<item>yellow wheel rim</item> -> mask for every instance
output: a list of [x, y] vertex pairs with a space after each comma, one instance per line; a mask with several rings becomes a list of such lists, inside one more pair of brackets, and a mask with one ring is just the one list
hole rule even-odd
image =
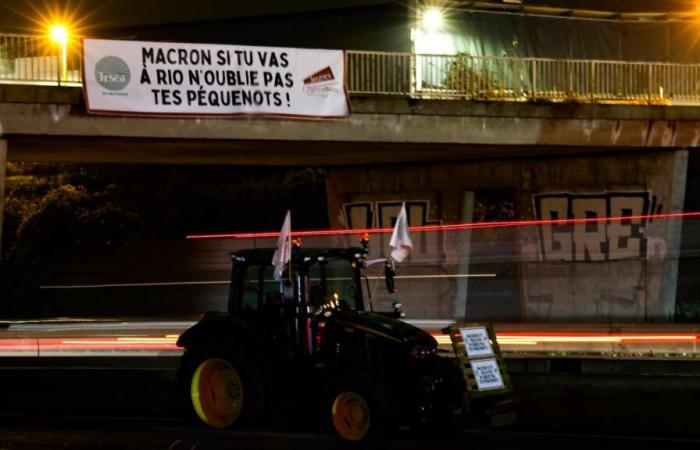
[[370, 411], [367, 403], [362, 396], [354, 392], [343, 392], [336, 397], [332, 406], [332, 416], [334, 427], [341, 437], [347, 440], [356, 441], [363, 439], [369, 431], [370, 425]]
[[244, 396], [243, 385], [236, 369], [225, 360], [217, 358], [204, 360], [197, 368], [191, 382], [191, 398], [193, 406], [199, 418], [206, 424], [215, 428], [225, 428], [233, 425], [240, 416], [243, 406]]

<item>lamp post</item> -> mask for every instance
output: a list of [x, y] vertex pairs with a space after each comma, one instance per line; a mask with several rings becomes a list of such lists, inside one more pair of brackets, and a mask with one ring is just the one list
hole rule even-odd
[[62, 80], [65, 82], [67, 78], [67, 67], [68, 39], [69, 35], [68, 30], [64, 25], [53, 25], [50, 30], [51, 39], [60, 47], [59, 68], [59, 77], [58, 82], [60, 86]]

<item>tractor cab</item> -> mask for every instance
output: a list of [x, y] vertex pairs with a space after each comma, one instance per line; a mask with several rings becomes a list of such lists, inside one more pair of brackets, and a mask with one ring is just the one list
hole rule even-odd
[[364, 293], [361, 287], [361, 270], [367, 250], [362, 248], [351, 248], [347, 249], [295, 249], [292, 260], [283, 273], [281, 280], [274, 280], [274, 268], [271, 263], [273, 250], [243, 250], [230, 255], [233, 264], [229, 294], [228, 311], [231, 313], [280, 309], [293, 309], [295, 313], [313, 315], [331, 309], [364, 311], [365, 307]]

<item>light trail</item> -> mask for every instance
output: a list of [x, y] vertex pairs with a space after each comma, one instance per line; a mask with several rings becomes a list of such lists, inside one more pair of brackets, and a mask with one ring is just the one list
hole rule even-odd
[[222, 280], [216, 280], [214, 281], [187, 281], [165, 282], [152, 282], [130, 283], [118, 283], [96, 284], [72, 285], [45, 285], [39, 286], [39, 289], [84, 289], [107, 288], [140, 287], [156, 287], [179, 286], [202, 285], [225, 285], [230, 284], [230, 281]]
[[[215, 280], [211, 281], [188, 281], [166, 282], [121, 283], [95, 284], [69, 285], [45, 285], [39, 286], [39, 289], [49, 290], [54, 289], [93, 289], [116, 288], [141, 287], [163, 287], [180, 286], [203, 285], [229, 285], [231, 281], [225, 280]], [[444, 274], [432, 275], [428, 274], [420, 275], [396, 275], [395, 279], [414, 279], [418, 280], [427, 279], [451, 279], [474, 278], [492, 278], [498, 275], [494, 273], [483, 273], [481, 274]], [[367, 278], [372, 280], [381, 279], [385, 277], [374, 277], [371, 276]], [[343, 278], [332, 278], [332, 280], [340, 280]], [[273, 280], [264, 280], [267, 281], [275, 281]]]
[[[76, 323], [42, 323], [38, 324], [16, 323], [0, 330], [0, 356], [47, 357], [82, 356], [179, 356], [183, 350], [176, 345], [179, 334], [196, 322], [191, 321], [152, 322]], [[534, 355], [546, 351], [566, 350], [575, 354], [578, 349], [587, 353], [604, 353], [613, 351], [617, 354], [645, 352], [700, 354], [700, 326], [677, 326], [677, 331], [669, 330], [669, 325], [649, 325], [644, 327], [646, 331], [640, 331], [638, 327], [632, 326], [629, 332], [621, 331], [618, 325], [603, 324], [569, 325], [575, 329], [568, 331], [565, 324], [556, 324], [551, 330], [542, 328], [525, 331], [515, 331], [507, 325], [496, 325], [497, 340], [503, 351], [516, 350], [522, 354], [532, 351]], [[450, 320], [436, 320], [422, 319], [407, 321], [430, 332], [441, 346], [451, 346], [450, 337], [436, 331], [451, 324]], [[611, 331], [578, 331], [582, 326], [590, 330], [597, 328]]]
[[[426, 232], [482, 229], [519, 227], [541, 225], [557, 225], [582, 224], [621, 221], [650, 221], [663, 219], [686, 218], [700, 218], [700, 212], [684, 212], [680, 213], [674, 213], [654, 214], [584, 218], [551, 219], [508, 221], [476, 222], [445, 225], [410, 226], [408, 230], [415, 233]], [[325, 236], [371, 234], [387, 234], [393, 232], [393, 228], [367, 228], [361, 229], [317, 230], [292, 231], [291, 235], [297, 237]], [[186, 239], [194, 240], [199, 239], [253, 239], [276, 238], [280, 235], [278, 231], [268, 232], [230, 233], [215, 234], [187, 235]]]
[[[649, 334], [639, 333], [629, 334], [621, 333], [617, 334], [599, 333], [556, 332], [550, 333], [541, 332], [521, 332], [515, 333], [501, 332], [496, 334], [499, 345], [517, 345], [562, 344], [655, 344], [693, 344], [700, 341], [700, 334], [680, 334], [676, 333], [662, 334]], [[433, 336], [440, 345], [450, 345], [451, 341], [449, 336], [434, 333]]]

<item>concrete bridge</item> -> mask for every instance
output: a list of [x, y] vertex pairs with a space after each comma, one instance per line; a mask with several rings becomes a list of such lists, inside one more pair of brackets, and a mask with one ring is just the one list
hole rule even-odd
[[[342, 120], [206, 119], [144, 118], [86, 115], [81, 87], [0, 84], [0, 215], [2, 211], [4, 161], [176, 164], [206, 164], [327, 166], [328, 208], [332, 227], [363, 228], [390, 224], [398, 201], [410, 201], [412, 224], [464, 222], [474, 220], [475, 205], [491, 202], [488, 192], [507, 192], [505, 203], [511, 204], [519, 218], [583, 217], [683, 211], [689, 153], [700, 144], [700, 107], [692, 105], [652, 105], [629, 101], [616, 104], [493, 100], [433, 99], [425, 95], [394, 95], [355, 91], [351, 96], [351, 117]], [[512, 240], [512, 253], [517, 255], [521, 280], [504, 293], [519, 298], [521, 317], [542, 320], [656, 319], [669, 321], [674, 311], [681, 223], [669, 221], [641, 228], [628, 224], [619, 229], [589, 230], [577, 226], [565, 232], [551, 226], [524, 230]], [[440, 300], [451, 303], [457, 316], [463, 310], [467, 284], [457, 285], [458, 296]], [[550, 273], [561, 273], [557, 285], [546, 282]], [[617, 286], [609, 286], [612, 273], [619, 278]], [[468, 254], [456, 265], [468, 268]]]

